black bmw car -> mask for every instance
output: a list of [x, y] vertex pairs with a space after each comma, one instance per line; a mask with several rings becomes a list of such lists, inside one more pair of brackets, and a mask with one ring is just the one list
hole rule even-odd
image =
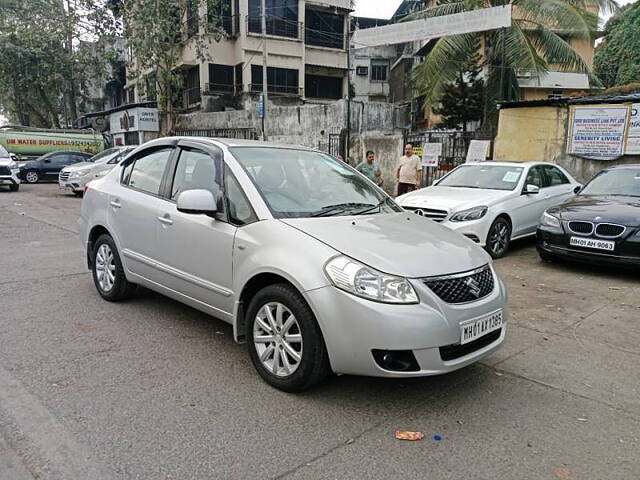
[[579, 194], [559, 206], [548, 209], [543, 215], [537, 233], [537, 248], [542, 260], [552, 260], [556, 258], [563, 258], [594, 263], [640, 266], [640, 165], [627, 165], [609, 168], [596, 175], [582, 190]]
[[28, 183], [36, 183], [40, 181], [46, 181], [57, 180], [59, 172], [66, 166], [85, 161], [91, 158], [92, 154], [72, 151], [59, 151], [46, 154], [34, 160], [21, 164], [19, 174], [20, 178]]

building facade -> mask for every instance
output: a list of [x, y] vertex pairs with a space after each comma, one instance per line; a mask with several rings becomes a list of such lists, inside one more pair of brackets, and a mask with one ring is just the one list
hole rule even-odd
[[[262, 34], [260, 0], [220, 0], [212, 11], [207, 11], [206, 2], [202, 2], [198, 11], [187, 12], [185, 23], [186, 37], [180, 61], [176, 66], [183, 74], [182, 111], [214, 111], [241, 104], [238, 99], [263, 92], [263, 42], [267, 43], [267, 87], [271, 101], [330, 101], [344, 98], [347, 93], [348, 81], [347, 35], [351, 0], [266, 0], [266, 36]], [[206, 34], [213, 26], [224, 30], [225, 36], [218, 41], [211, 39], [208, 48], [209, 60], [204, 61], [198, 58], [194, 36], [196, 32]], [[141, 88], [139, 79], [129, 79], [128, 96], [136, 101], [146, 101], [145, 88]]]

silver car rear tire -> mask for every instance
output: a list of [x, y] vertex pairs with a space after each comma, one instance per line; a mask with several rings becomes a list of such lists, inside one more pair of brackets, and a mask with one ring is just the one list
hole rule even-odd
[[321, 331], [313, 313], [300, 293], [288, 284], [275, 284], [262, 289], [252, 299], [247, 310], [247, 342], [251, 359], [260, 376], [268, 383], [278, 389], [289, 392], [299, 392], [314, 386], [325, 378], [330, 371], [328, 356]]

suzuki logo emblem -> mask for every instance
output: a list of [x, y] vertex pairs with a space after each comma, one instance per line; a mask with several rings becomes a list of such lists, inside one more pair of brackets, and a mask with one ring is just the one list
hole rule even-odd
[[468, 287], [470, 292], [474, 297], [479, 298], [481, 293], [481, 289], [480, 285], [478, 281], [471, 277], [470, 277], [465, 280], [466, 287], [467, 286]]
[[420, 216], [425, 216], [425, 212], [421, 209], [417, 209], [413, 212], [417, 215]]

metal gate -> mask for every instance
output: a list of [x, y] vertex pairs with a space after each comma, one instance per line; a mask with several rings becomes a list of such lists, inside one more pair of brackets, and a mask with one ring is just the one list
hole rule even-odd
[[466, 161], [466, 157], [470, 142], [475, 136], [474, 132], [444, 131], [446, 130], [430, 130], [417, 133], [412, 133], [405, 135], [405, 144], [410, 143], [420, 152], [424, 144], [429, 143], [442, 143], [442, 153], [439, 159], [439, 163], [437, 167], [433, 167], [423, 168], [423, 177], [422, 182], [423, 186], [429, 186], [435, 181], [442, 177], [452, 170]]
[[339, 156], [346, 158], [344, 150], [344, 134], [341, 132], [335, 131], [328, 134], [326, 142], [322, 140], [318, 142], [318, 150], [325, 152], [332, 156], [336, 158]]
[[216, 129], [176, 129], [173, 131], [173, 135], [178, 136], [191, 136], [215, 138], [229, 138], [238, 139], [255, 140], [259, 139], [257, 130], [253, 128], [218, 128]]

